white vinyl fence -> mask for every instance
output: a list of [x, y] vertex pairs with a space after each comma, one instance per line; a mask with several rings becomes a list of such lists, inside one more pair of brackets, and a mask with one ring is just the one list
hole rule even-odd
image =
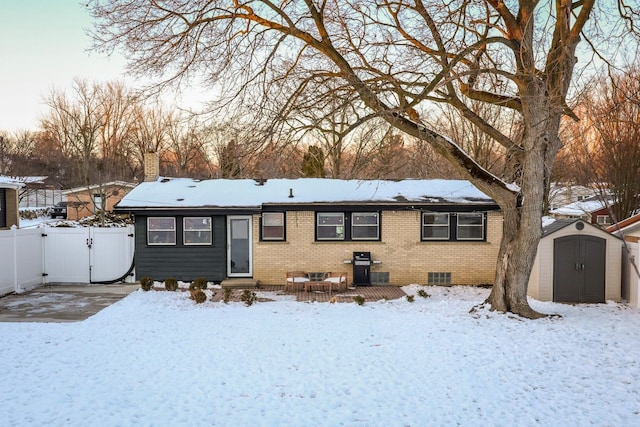
[[133, 226], [118, 228], [108, 228], [86, 227], [79, 228], [47, 227], [32, 229], [16, 229], [0, 231], [0, 295], [13, 292], [19, 293], [47, 283], [98, 283], [118, 280], [133, 281], [133, 276], [126, 276], [133, 264], [134, 250]]

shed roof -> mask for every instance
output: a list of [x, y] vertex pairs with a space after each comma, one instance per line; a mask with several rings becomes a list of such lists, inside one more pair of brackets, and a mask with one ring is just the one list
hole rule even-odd
[[328, 204], [332, 203], [353, 204], [442, 204], [495, 205], [494, 201], [466, 180], [415, 180], [411, 179], [395, 181], [385, 180], [346, 180], [313, 178], [256, 180], [250, 179], [240, 179], [236, 180], [222, 179], [200, 180], [185, 178], [161, 178], [155, 181], [141, 183], [124, 197], [117, 205], [118, 210], [135, 209], [174, 208], [178, 209], [212, 207], [225, 208], [256, 208], [270, 204], [279, 205]]
[[543, 230], [542, 237], [546, 237], [547, 235], [552, 234], [559, 230], [576, 222], [582, 220], [578, 219], [558, 219], [544, 226], [543, 225]]
[[580, 222], [584, 224], [585, 228], [589, 227], [597, 233], [602, 233], [609, 234], [604, 230], [597, 226], [582, 220], [578, 218], [572, 218], [568, 219], [559, 219], [552, 222], [543, 227], [542, 239], [552, 234], [573, 224]]

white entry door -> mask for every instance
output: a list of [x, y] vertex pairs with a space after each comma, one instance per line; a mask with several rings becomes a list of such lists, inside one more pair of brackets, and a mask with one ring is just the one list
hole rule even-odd
[[227, 277], [252, 277], [252, 216], [227, 216]]

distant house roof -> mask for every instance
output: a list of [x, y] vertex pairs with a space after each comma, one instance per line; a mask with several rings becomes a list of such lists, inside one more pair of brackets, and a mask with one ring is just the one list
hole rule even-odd
[[640, 228], [640, 213], [638, 213], [606, 228], [606, 232], [607, 231], [615, 235], [618, 235], [633, 231], [634, 231]]
[[574, 197], [583, 196], [592, 196], [597, 191], [593, 188], [579, 185], [575, 185], [560, 183], [551, 183], [550, 188], [550, 197], [559, 196], [570, 196]]
[[123, 181], [112, 181], [105, 183], [101, 184], [97, 184], [72, 188], [71, 189], [63, 190], [62, 193], [64, 195], [96, 190], [102, 188], [109, 188], [113, 187], [126, 188], [135, 188], [137, 184]]
[[46, 179], [47, 181], [48, 176], [16, 176], [12, 178], [14, 179], [25, 184], [41, 184], [45, 182]]
[[577, 217], [595, 212], [604, 208], [608, 205], [601, 200], [597, 199], [593, 199], [591, 200], [579, 201], [571, 203], [555, 209], [548, 211], [553, 215], [572, 216]]
[[360, 204], [395, 204], [401, 205], [421, 204], [459, 204], [496, 206], [495, 202], [468, 181], [462, 180], [346, 180], [313, 178], [256, 180], [248, 179], [231, 180], [227, 179], [198, 180], [186, 178], [161, 178], [155, 181], [141, 183], [124, 197], [117, 205], [117, 210], [136, 209], [173, 208], [179, 209], [198, 208], [259, 208], [268, 204], [281, 205], [327, 204], [343, 203]]
[[0, 174], [0, 188], [17, 189], [24, 187], [25, 185], [23, 182], [19, 181], [15, 178], [14, 177], [2, 176]]

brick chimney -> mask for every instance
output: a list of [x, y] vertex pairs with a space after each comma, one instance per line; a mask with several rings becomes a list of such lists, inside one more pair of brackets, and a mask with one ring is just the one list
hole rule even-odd
[[155, 152], [149, 152], [144, 155], [144, 181], [147, 182], [152, 181], [156, 181], [159, 177], [159, 155]]

